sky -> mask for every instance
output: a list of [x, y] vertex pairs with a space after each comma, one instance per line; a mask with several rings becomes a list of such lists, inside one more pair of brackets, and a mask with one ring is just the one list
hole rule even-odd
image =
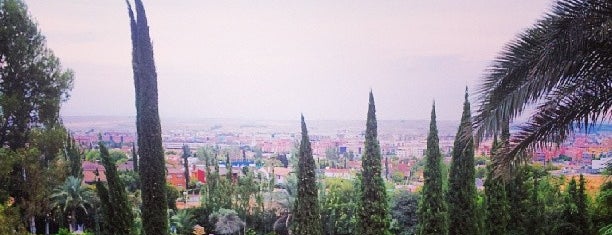
[[[378, 120], [428, 120], [434, 99], [439, 120], [460, 120], [465, 87], [476, 90], [486, 68], [505, 45], [543, 16], [551, 8], [552, 0], [481, 0], [463, 1], [447, 0], [425, 1], [263, 1], [220, 1], [183, 0], [179, 1], [144, 1], [154, 48], [158, 77], [160, 117], [165, 118], [221, 118], [283, 120], [298, 120], [301, 112], [307, 119], [326, 120], [364, 120], [367, 114], [368, 92], [372, 90], [375, 98]], [[131, 43], [126, 3], [121, 1], [65, 0], [26, 0], [30, 13], [47, 39], [47, 44], [61, 60], [63, 67], [72, 69], [76, 74], [70, 100], [62, 105], [62, 116], [135, 116], [134, 91], [131, 63]]]

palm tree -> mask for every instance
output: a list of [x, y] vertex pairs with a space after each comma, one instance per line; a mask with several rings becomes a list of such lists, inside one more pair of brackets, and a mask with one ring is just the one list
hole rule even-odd
[[504, 124], [523, 114], [525, 110], [536, 109], [529, 119], [511, 139], [509, 144], [500, 150], [499, 158], [494, 160], [500, 164], [497, 170], [507, 170], [517, 163], [527, 160], [527, 152], [539, 147], [546, 147], [564, 141], [574, 130], [591, 128], [595, 123], [612, 120], [612, 0], [558, 0], [548, 14], [506, 46], [502, 52], [487, 70], [478, 93], [478, 99], [480, 106], [474, 119], [475, 133], [479, 141], [487, 137], [499, 135]]
[[221, 208], [216, 212], [210, 215], [211, 222], [215, 222], [215, 232], [222, 234], [233, 234], [237, 232], [246, 225], [234, 210]]
[[80, 178], [76, 178], [72, 176], [69, 176], [64, 183], [53, 190], [53, 194], [50, 196], [51, 204], [52, 208], [61, 210], [62, 213], [70, 212], [71, 219], [70, 224], [70, 230], [73, 231], [76, 229], [76, 225], [77, 219], [76, 220], [77, 210], [82, 210], [86, 214], [92, 198], [92, 194], [90, 190], [82, 185], [82, 181]]
[[182, 209], [184, 210], [179, 210], [174, 213], [173, 214], [170, 218], [170, 224], [175, 226], [177, 234], [190, 234], [193, 229], [194, 225], [194, 221], [192, 218], [192, 214], [186, 209]]

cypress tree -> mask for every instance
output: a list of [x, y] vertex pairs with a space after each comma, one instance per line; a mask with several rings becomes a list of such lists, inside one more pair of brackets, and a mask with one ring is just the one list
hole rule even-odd
[[424, 176], [424, 183], [422, 191], [422, 201], [418, 211], [419, 219], [419, 223], [418, 234], [424, 235], [425, 234], [445, 234], [448, 232], [447, 223], [447, 206], [443, 196], [441, 165], [442, 158], [439, 146], [438, 129], [437, 131], [435, 108], [435, 102], [432, 107], [431, 116], [430, 128], [427, 139], [426, 162], [423, 174]]
[[[578, 202], [578, 192], [576, 180], [573, 176], [566, 188], [566, 192], [565, 201], [563, 208], [563, 216], [564, 222], [565, 227], [572, 228], [573, 230], [577, 230], [583, 233], [583, 231], [577, 225], [580, 219], [578, 213], [577, 200]], [[563, 227], [561, 224], [557, 227]], [[559, 231], [559, 228], [555, 229]]]
[[132, 155], [133, 169], [135, 172], [139, 172], [138, 163], [138, 158], [137, 151], [135, 145], [135, 143], [132, 143]]
[[[112, 219], [115, 218], [114, 212], [109, 196], [108, 190], [102, 181], [98, 179], [95, 184], [96, 186], [96, 193], [99, 197], [101, 206], [100, 207], [100, 212], [102, 219], [102, 224], [101, 226], [103, 235], [109, 234], [113, 234], [114, 230], [112, 226]], [[98, 176], [97, 172], [95, 176]]]
[[478, 234], [478, 221], [476, 211], [476, 196], [474, 154], [474, 142], [472, 132], [472, 126], [470, 106], [468, 98], [467, 88], [466, 87], [465, 100], [463, 106], [463, 112], [460, 125], [455, 138], [449, 175], [449, 187], [447, 195], [448, 202], [449, 224], [449, 235], [462, 234]]
[[159, 117], [158, 106], [157, 77], [154, 60], [153, 52], [145, 10], [141, 0], [135, 0], [135, 15], [129, 2], [126, 0], [130, 22], [132, 45], [132, 60], [134, 77], [136, 110], [137, 115], [136, 122], [139, 149], [138, 154], [140, 158], [140, 177], [142, 181], [141, 187], [143, 228], [144, 234], [149, 235], [153, 234], [160, 235], [168, 234], [167, 202], [166, 195], [165, 163], [161, 135], [161, 126]]
[[127, 195], [124, 184], [120, 179], [117, 173], [117, 169], [115, 163], [111, 161], [108, 149], [101, 143], [99, 143], [101, 161], [105, 169], [105, 171], [108, 188], [107, 190], [103, 183], [99, 181], [96, 184], [102, 204], [105, 221], [108, 234], [130, 234], [133, 224], [133, 214], [127, 200]]
[[81, 154], [77, 145], [75, 141], [68, 132], [68, 137], [66, 141], [66, 145], [65, 150], [69, 161], [70, 167], [70, 175], [76, 178], [82, 178], [83, 176], [82, 167]]
[[321, 227], [322, 227], [320, 215], [320, 211], [318, 199], [318, 191], [316, 180], [315, 164], [306, 126], [303, 115], [301, 117], [301, 123], [302, 139], [299, 148], [297, 178], [297, 198], [294, 205], [293, 220], [293, 234], [298, 235], [318, 235], [322, 234]]
[[[508, 212], [509, 207], [506, 195], [505, 185], [500, 177], [495, 177], [493, 170], [495, 165], [488, 165], [487, 168], [487, 175], [484, 183], [485, 191], [485, 234], [492, 235], [506, 234], [509, 217]], [[491, 152], [494, 159], [495, 153], [500, 146], [500, 145], [495, 138]]]
[[592, 223], [591, 218], [589, 214], [588, 207], [588, 197], [586, 193], [586, 181], [584, 175], [580, 174], [579, 179], [577, 192], [576, 199], [577, 217], [577, 221], [575, 221], [577, 227], [581, 229], [585, 234], [590, 234], [592, 229]]
[[361, 203], [359, 209], [359, 224], [360, 234], [373, 235], [390, 234], [389, 229], [389, 219], [385, 185], [382, 177], [381, 152], [377, 136], [377, 122], [375, 112], [375, 105], [372, 92], [369, 93], [369, 105], [366, 126], [365, 144], [362, 164]]
[[182, 149], [183, 151], [183, 156], [182, 154], [183, 161], [185, 181], [185, 189], [187, 189], [189, 188], [190, 178], [188, 162], [188, 158], [191, 157], [191, 152], [188, 145], [183, 145]]
[[512, 178], [505, 184], [509, 206], [508, 214], [510, 218], [508, 222], [507, 230], [509, 234], [527, 234], [529, 207], [529, 194], [526, 183], [527, 168], [523, 166], [514, 170], [517, 172], [511, 172]]
[[539, 199], [540, 189], [539, 191], [540, 179], [541, 175], [538, 174], [536, 170], [533, 170], [532, 175], [533, 185], [531, 191], [529, 202], [528, 220], [526, 224], [526, 231], [534, 235], [545, 234], [546, 223], [546, 219], [544, 214], [545, 208], [545, 204]]

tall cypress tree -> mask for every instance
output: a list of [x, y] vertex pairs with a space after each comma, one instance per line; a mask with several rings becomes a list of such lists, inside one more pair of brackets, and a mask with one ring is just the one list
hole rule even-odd
[[510, 234], [526, 234], [529, 220], [528, 216], [529, 212], [529, 194], [526, 183], [528, 172], [527, 166], [518, 166], [512, 173], [512, 178], [508, 180], [506, 184], [505, 183], [509, 207], [508, 213], [510, 217], [508, 223], [507, 232]]
[[189, 188], [190, 178], [188, 162], [188, 158], [191, 157], [191, 152], [188, 145], [183, 145], [182, 149], [183, 153], [182, 155], [183, 161], [184, 170], [185, 182], [185, 189], [187, 189]]
[[377, 136], [377, 122], [375, 112], [375, 106], [373, 94], [370, 91], [369, 98], [369, 105], [366, 124], [365, 149], [362, 160], [362, 168], [361, 199], [361, 204], [359, 208], [360, 234], [373, 235], [390, 234], [389, 229], [389, 219], [385, 185], [381, 175], [382, 171], [381, 160], [381, 152]]
[[137, 151], [135, 145], [135, 143], [132, 143], [132, 155], [133, 169], [135, 172], [139, 172], [138, 163], [138, 158]]
[[105, 169], [108, 191], [102, 182], [98, 181], [96, 185], [102, 204], [102, 210], [105, 220], [105, 228], [108, 229], [107, 234], [130, 234], [133, 224], [133, 214], [127, 200], [127, 193], [124, 184], [119, 177], [117, 173], [116, 163], [111, 161], [108, 149], [101, 143], [99, 143], [101, 161]]
[[82, 168], [81, 153], [74, 139], [68, 132], [68, 137], [66, 141], [65, 154], [66, 154], [69, 161], [70, 167], [70, 175], [75, 177], [76, 178], [82, 178], [83, 176]]
[[447, 206], [443, 196], [441, 165], [442, 158], [439, 146], [438, 132], [436, 123], [435, 102], [432, 107], [431, 116], [430, 128], [427, 139], [426, 162], [423, 174], [424, 176], [424, 183], [422, 191], [422, 201], [418, 211], [419, 219], [419, 225], [418, 234], [424, 235], [425, 234], [445, 234], [448, 232], [447, 211]]
[[447, 195], [448, 202], [449, 224], [449, 235], [462, 234], [478, 234], [478, 221], [476, 211], [476, 196], [474, 156], [474, 142], [472, 132], [472, 126], [470, 104], [468, 98], [468, 93], [466, 87], [465, 100], [463, 106], [463, 112], [459, 128], [455, 138], [449, 175], [449, 187]]
[[158, 106], [157, 77], [154, 60], [153, 52], [145, 10], [141, 0], [135, 0], [135, 16], [130, 3], [126, 0], [130, 19], [132, 46], [132, 61], [133, 67], [137, 114], [136, 121], [139, 148], [138, 153], [140, 160], [140, 179], [141, 177], [143, 231], [145, 235], [157, 234], [164, 235], [168, 233], [167, 203], [166, 194], [165, 163], [161, 135], [161, 126], [159, 117]]
[[586, 180], [583, 174], [580, 174], [576, 198], [577, 217], [576, 226], [580, 228], [585, 234], [590, 234], [592, 229], [592, 221], [588, 209], [588, 197], [586, 193]]
[[322, 228], [318, 198], [318, 190], [316, 182], [315, 164], [306, 126], [303, 115], [301, 117], [301, 124], [302, 138], [299, 149], [297, 176], [297, 198], [294, 205], [293, 228], [293, 234], [298, 235], [318, 235], [322, 234], [321, 228]]
[[[490, 164], [487, 168], [487, 175], [484, 183], [485, 191], [485, 234], [490, 235], [506, 234], [509, 217], [508, 212], [509, 207], [504, 184], [500, 177], [495, 177], [493, 170], [495, 166]], [[500, 145], [495, 138], [491, 151], [492, 157], [493, 159], [495, 157], [495, 153], [500, 146]]]

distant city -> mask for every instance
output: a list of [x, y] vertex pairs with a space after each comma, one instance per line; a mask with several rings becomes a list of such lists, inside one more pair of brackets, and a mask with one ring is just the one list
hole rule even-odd
[[[162, 136], [168, 164], [168, 182], [175, 182], [175, 186], [181, 187], [184, 181], [180, 180], [185, 170], [181, 166], [180, 154], [183, 145], [187, 145], [194, 152], [203, 147], [214, 147], [227, 150], [232, 161], [244, 161], [252, 163], [258, 150], [266, 160], [280, 157], [289, 158], [300, 136], [299, 121], [279, 120], [215, 119], [162, 119]], [[313, 120], [307, 122], [314, 156], [319, 163], [324, 162], [322, 172], [327, 177], [351, 178], [361, 168], [360, 159], [363, 149], [364, 142], [365, 120]], [[612, 158], [612, 124], [601, 124], [590, 130], [588, 134], [579, 131], [558, 148], [542, 149], [535, 152], [532, 161], [543, 165], [552, 164], [559, 168], [553, 174], [598, 174]], [[379, 128], [379, 139], [383, 156], [391, 160], [388, 164], [387, 176], [400, 175], [406, 180], [407, 189], [413, 189], [419, 186], [420, 182], [408, 182], [409, 176], [417, 176], [423, 172], [411, 172], [418, 161], [422, 159], [426, 146], [426, 137], [429, 125], [429, 120], [380, 120], [378, 124]], [[83, 117], [69, 116], [63, 118], [63, 122], [70, 130], [77, 141], [85, 148], [95, 147], [101, 139], [109, 147], [119, 149], [131, 157], [132, 145], [136, 140], [135, 117]], [[457, 121], [443, 121], [438, 121], [440, 147], [448, 162], [458, 125]], [[190, 174], [199, 179], [198, 170], [202, 175], [203, 165], [196, 158], [190, 158]], [[480, 144], [476, 155], [489, 156], [491, 145], [490, 140]], [[336, 159], [330, 163], [327, 158], [331, 151], [338, 156], [352, 156], [340, 161]], [[282, 180], [289, 172], [282, 169], [275, 169], [277, 179]], [[482, 186], [477, 179], [477, 185]]]

